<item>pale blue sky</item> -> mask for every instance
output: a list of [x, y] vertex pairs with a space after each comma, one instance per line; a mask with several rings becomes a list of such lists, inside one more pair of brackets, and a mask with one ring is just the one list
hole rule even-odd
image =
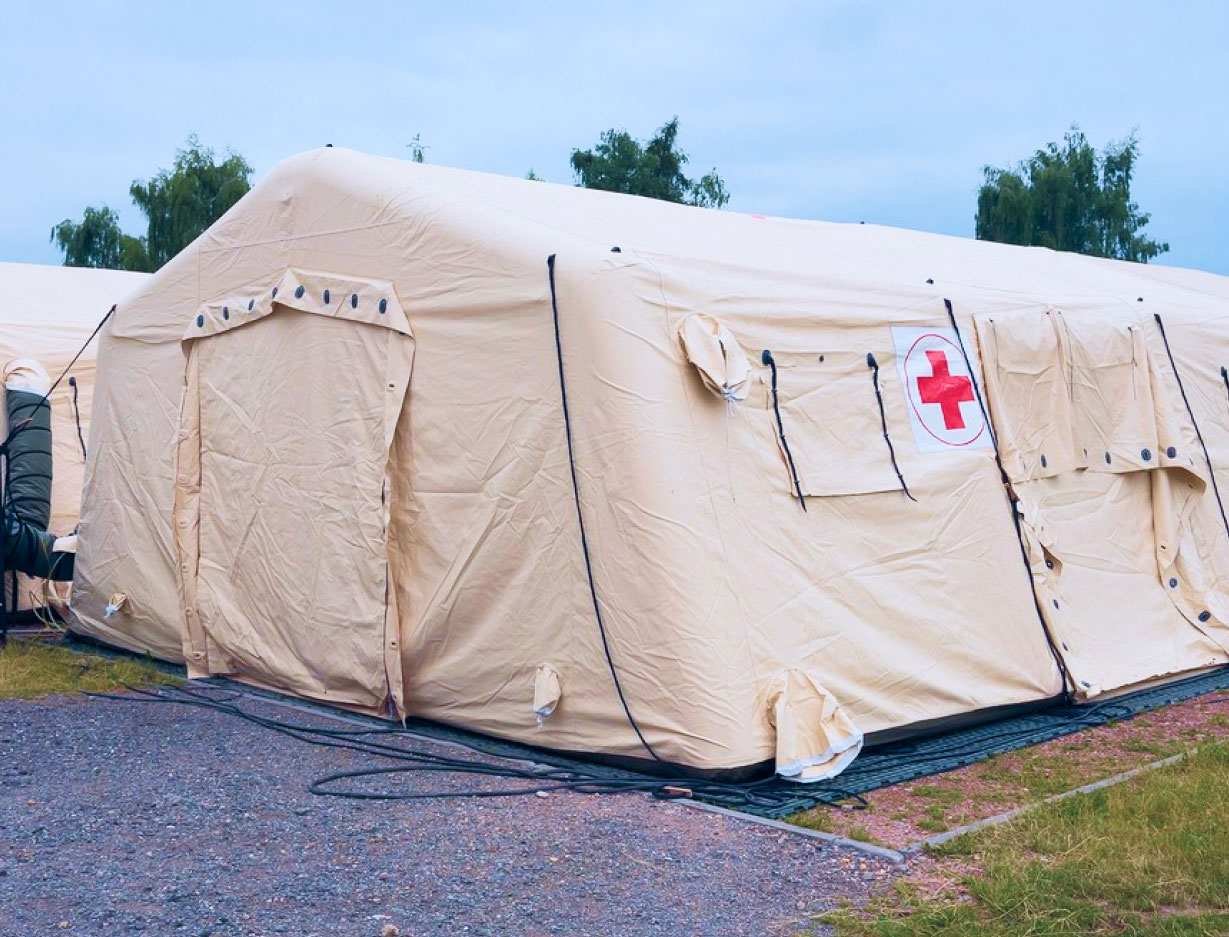
[[1163, 262], [1229, 274], [1229, 51], [1229, 4], [1214, 2], [1028, 2], [609, 3], [203, 2], [29, 3], [0, 0], [0, 161], [0, 260], [59, 262], [48, 236], [52, 225], [94, 203], [119, 209], [127, 229], [141, 234], [141, 219], [127, 197], [128, 184], [165, 166], [190, 132], [216, 148], [232, 147], [249, 158], [258, 179], [285, 156], [329, 142], [379, 154], [408, 157], [407, 143], [419, 132], [433, 163], [522, 176], [529, 167], [550, 181], [571, 182], [568, 155], [614, 125], [644, 138], [675, 113], [696, 174], [716, 165], [733, 196], [730, 210], [842, 221], [864, 220], [971, 237], [981, 166], [1013, 163], [1078, 121], [1097, 146], [1138, 126], [1142, 152], [1134, 194], [1153, 219], [1149, 232], [1173, 245]]

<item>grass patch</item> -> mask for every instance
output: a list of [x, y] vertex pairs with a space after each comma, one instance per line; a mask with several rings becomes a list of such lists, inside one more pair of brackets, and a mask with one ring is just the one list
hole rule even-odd
[[151, 661], [125, 657], [111, 657], [74, 651], [61, 644], [40, 640], [10, 638], [6, 647], [0, 649], [0, 699], [35, 699], [57, 694], [81, 692], [112, 692], [130, 686], [157, 684], [182, 684], [182, 679], [159, 668]]
[[1229, 743], [1213, 743], [1182, 761], [1121, 783], [1034, 810], [1008, 823], [965, 836], [935, 852], [939, 859], [976, 856], [981, 870], [962, 878], [969, 901], [946, 897], [924, 902], [906, 891], [873, 904], [869, 913], [845, 909], [824, 919], [842, 937], [917, 937], [940, 934], [995, 937], [1073, 937], [1089, 933], [1173, 937], [1229, 933], [1229, 836], [1225, 835], [1229, 806]]

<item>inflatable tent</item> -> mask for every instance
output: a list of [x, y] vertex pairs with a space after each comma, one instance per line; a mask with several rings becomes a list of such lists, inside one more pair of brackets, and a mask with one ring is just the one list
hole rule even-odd
[[[70, 372], [50, 396], [50, 414], [52, 478], [49, 508], [45, 501], [40, 507], [43, 528], [58, 534], [71, 534], [77, 523], [84, 467], [83, 439], [88, 428], [97, 346], [82, 347], [110, 307], [147, 278], [147, 274], [110, 270], [0, 262], [0, 357], [10, 406], [25, 386], [33, 393], [35, 403], [78, 353], [83, 351]], [[23, 609], [42, 604], [48, 596], [43, 581], [21, 578], [17, 602]], [[36, 445], [45, 448], [45, 435]], [[19, 446], [35, 440], [19, 439]]]
[[395, 718], [411, 714], [556, 749], [734, 775], [768, 767], [803, 781], [833, 775], [872, 738], [917, 732], [1059, 697], [1091, 698], [1229, 662], [1229, 532], [1219, 494], [1229, 483], [1229, 309], [1222, 298], [1130, 264], [872, 226], [764, 218], [382, 159], [330, 147], [289, 159], [119, 309], [103, 334], [74, 599], [77, 628], [107, 642], [285, 692]]

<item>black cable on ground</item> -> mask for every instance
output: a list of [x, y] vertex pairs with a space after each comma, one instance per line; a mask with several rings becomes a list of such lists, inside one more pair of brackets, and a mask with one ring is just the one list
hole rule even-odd
[[[340, 729], [303, 725], [266, 717], [239, 706], [234, 695], [219, 699], [185, 687], [129, 688], [134, 695], [86, 693], [88, 697], [124, 702], [161, 703], [209, 710], [229, 715], [313, 746], [340, 749], [390, 760], [401, 764], [332, 773], [311, 781], [308, 788], [312, 794], [366, 800], [416, 800], [523, 796], [560, 791], [591, 794], [645, 793], [662, 800], [696, 797], [731, 808], [771, 810], [788, 806], [794, 795], [790, 789], [778, 789], [775, 777], [744, 784], [730, 784], [681, 776], [666, 778], [536, 765], [524, 767], [499, 763], [491, 758], [471, 759], [445, 755], [393, 742], [415, 737], [411, 732], [396, 725], [366, 729]], [[336, 786], [343, 782], [401, 774], [429, 774], [434, 773], [460, 774], [525, 782], [514, 788], [414, 791], [373, 791]]]
[[918, 501], [910, 492], [897, 461], [896, 455], [887, 428], [885, 407], [879, 383], [879, 367], [873, 353], [867, 353], [867, 363], [872, 372], [872, 377], [874, 390], [880, 412], [883, 437], [886, 442], [892, 466], [899, 481], [903, 492], [911, 501]]
[[1226, 532], [1229, 537], [1229, 521], [1216, 479], [1216, 472], [1186, 392], [1169, 343], [1161, 314], [1154, 314], [1154, 318], [1158, 326], [1171, 368], [1173, 371], [1180, 394], [1192, 423], [1198, 441], [1205, 457], [1209, 472], [1209, 478]]
[[[1021, 718], [1029, 723], [1021, 727], [1014, 718], [1000, 724], [959, 730], [949, 736], [904, 740], [864, 754], [834, 781], [807, 785], [772, 777], [746, 783], [725, 783], [683, 776], [662, 778], [586, 765], [542, 765], [550, 753], [490, 754], [474, 745], [453, 741], [478, 753], [478, 758], [457, 758], [398, 743], [422, 737], [396, 724], [349, 729], [304, 725], [266, 717], [237, 705], [248, 693], [219, 695], [182, 686], [132, 690], [135, 695], [85, 694], [96, 698], [120, 701], [185, 705], [230, 715], [304, 743], [363, 754], [395, 762], [390, 765], [335, 772], [312, 780], [307, 787], [313, 794], [367, 800], [424, 800], [475, 797], [506, 797], [556, 791], [595, 794], [644, 793], [663, 799], [691, 798], [758, 815], [780, 817], [821, 804], [847, 802], [866, 807], [865, 793], [877, 788], [980, 761], [992, 755], [1129, 718], [1139, 712], [1229, 686], [1229, 667], [1085, 707], [1065, 703]], [[345, 784], [401, 774], [459, 774], [520, 782], [511, 788], [414, 791], [372, 790]]]

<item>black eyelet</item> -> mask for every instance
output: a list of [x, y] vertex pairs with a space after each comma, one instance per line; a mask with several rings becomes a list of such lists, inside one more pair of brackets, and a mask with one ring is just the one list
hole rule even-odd
[[324, 304], [328, 305], [330, 301], [330, 290], [325, 289], [323, 293], [322, 299]]
[[1177, 452], [1176, 448], [1171, 446], [1167, 448], [1166, 453], [1167, 457], [1171, 459], [1177, 457]]
[[357, 308], [358, 304], [358, 298], [357, 294], [352, 294], [350, 301], [352, 308]]
[[1051, 601], [1053, 601], [1053, 605], [1055, 609], [1059, 609], [1059, 603], [1057, 599], [1055, 599]]
[[1212, 617], [1209, 611], [1204, 611], [1199, 614], [1198, 619], [1201, 622], [1207, 622]]
[[224, 306], [222, 310], [222, 315], [225, 321], [229, 319], [229, 308]]
[[1040, 458], [1040, 463], [1042, 468], [1047, 468], [1047, 457], [1043, 454]]
[[1106, 464], [1112, 464], [1112, 458], [1111, 453], [1107, 451], [1104, 456]]
[[1141, 458], [1146, 462], [1152, 460], [1152, 452], [1146, 448], [1141, 451]]
[[294, 296], [301, 299], [305, 292], [305, 287], [301, 285], [296, 288]]
[[276, 298], [278, 294], [278, 287], [275, 286], [272, 290], [272, 298]]
[[385, 314], [387, 309], [387, 299], [382, 298], [378, 305], [378, 310], [380, 314]]
[[1172, 588], [1176, 588], [1178, 584], [1178, 580], [1175, 578], [1169, 578], [1169, 586]]
[[205, 322], [205, 318], [203, 314], [199, 314], [196, 319], [196, 323], [199, 328], [203, 328]]
[[253, 310], [255, 301], [254, 299], [250, 299], [247, 305], [247, 309], [249, 312]]

